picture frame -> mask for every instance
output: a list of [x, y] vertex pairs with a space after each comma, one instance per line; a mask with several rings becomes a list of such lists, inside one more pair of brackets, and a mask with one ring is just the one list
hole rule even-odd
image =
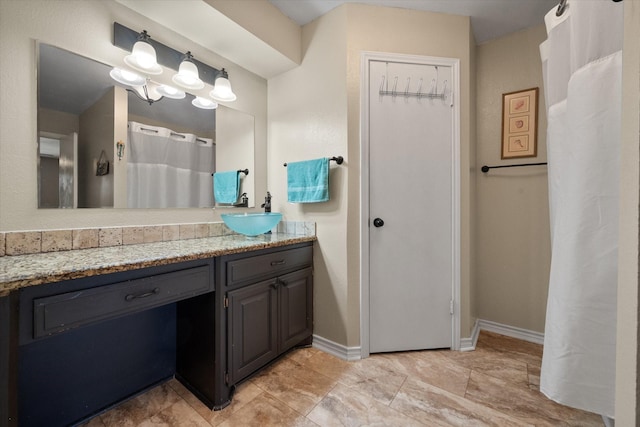
[[538, 97], [539, 87], [527, 89], [503, 94], [502, 111], [502, 132], [501, 159], [533, 157], [537, 157], [537, 125]]

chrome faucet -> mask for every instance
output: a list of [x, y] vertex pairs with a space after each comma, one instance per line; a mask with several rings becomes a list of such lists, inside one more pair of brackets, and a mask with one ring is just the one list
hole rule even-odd
[[271, 212], [271, 196], [270, 192], [267, 192], [267, 194], [265, 198], [265, 203], [262, 204], [261, 207], [264, 208], [264, 212], [269, 213], [267, 212]]

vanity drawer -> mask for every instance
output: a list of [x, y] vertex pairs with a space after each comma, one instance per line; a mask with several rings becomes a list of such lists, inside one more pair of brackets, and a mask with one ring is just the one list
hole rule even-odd
[[252, 256], [241, 259], [226, 262], [226, 283], [227, 287], [232, 287], [239, 284], [251, 282], [264, 278], [274, 277], [280, 274], [304, 267], [312, 265], [312, 245], [303, 247], [275, 252], [263, 255]]
[[210, 280], [210, 269], [207, 265], [139, 278], [108, 285], [33, 299], [34, 339], [73, 328], [178, 301], [213, 290], [212, 280]]

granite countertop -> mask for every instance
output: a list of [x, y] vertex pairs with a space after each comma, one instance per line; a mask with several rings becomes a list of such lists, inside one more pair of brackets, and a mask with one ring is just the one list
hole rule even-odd
[[274, 233], [251, 237], [232, 235], [186, 240], [180, 240], [141, 244], [24, 255], [0, 257], [0, 297], [8, 295], [10, 291], [35, 285], [154, 266], [244, 252], [305, 242], [315, 241], [317, 237], [278, 233]]

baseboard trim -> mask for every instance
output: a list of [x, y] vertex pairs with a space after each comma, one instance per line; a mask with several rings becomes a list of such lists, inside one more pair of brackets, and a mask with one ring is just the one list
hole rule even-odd
[[347, 361], [360, 360], [361, 358], [361, 347], [348, 347], [337, 343], [320, 336], [313, 334], [313, 347]]
[[480, 321], [476, 320], [472, 329], [471, 337], [467, 338], [461, 338], [460, 343], [460, 348], [459, 350], [463, 352], [467, 351], [471, 351], [475, 350], [476, 345], [478, 338], [480, 330], [479, 326], [479, 322]]
[[532, 331], [517, 327], [502, 324], [486, 320], [478, 319], [476, 323], [479, 330], [484, 330], [511, 337], [538, 344], [544, 344], [544, 334], [539, 332]]
[[[521, 328], [481, 319], [477, 319], [472, 329], [470, 338], [460, 338], [460, 350], [462, 352], [475, 350], [480, 331], [483, 330], [538, 344], [544, 344], [544, 334], [539, 332], [528, 330]], [[361, 346], [349, 347], [342, 345], [320, 336], [313, 334], [313, 347], [347, 361], [361, 360]]]

